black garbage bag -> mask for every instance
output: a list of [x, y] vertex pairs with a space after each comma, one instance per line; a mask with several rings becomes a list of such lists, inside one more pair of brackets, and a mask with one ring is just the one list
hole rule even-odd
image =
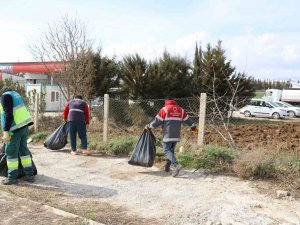
[[[6, 156], [5, 149], [5, 145], [4, 143], [0, 150], [0, 176], [8, 177], [8, 170]], [[20, 156], [19, 158], [18, 176], [18, 178], [21, 178], [25, 176], [24, 170], [23, 169], [23, 165], [22, 167]], [[33, 171], [34, 171], [33, 175], [37, 175], [37, 169], [33, 161], [32, 159], [32, 161]], [[33, 157], [32, 156], [30, 152], [31, 158]]]
[[64, 122], [51, 134], [48, 136], [44, 142], [44, 146], [49, 149], [54, 150], [58, 150], [63, 148], [67, 144], [68, 130], [68, 122]]
[[128, 163], [132, 165], [136, 165], [144, 167], [151, 167], [153, 166], [156, 154], [156, 141], [155, 137], [151, 131], [145, 130], [144, 130], [137, 143]]

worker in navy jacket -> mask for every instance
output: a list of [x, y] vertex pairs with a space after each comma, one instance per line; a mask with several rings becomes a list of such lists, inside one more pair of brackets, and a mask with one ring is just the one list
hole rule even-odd
[[92, 153], [87, 149], [87, 140], [86, 127], [89, 123], [89, 109], [88, 105], [82, 98], [82, 96], [78, 95], [73, 99], [71, 100], [66, 104], [63, 114], [65, 122], [66, 121], [68, 121], [69, 125], [69, 131], [71, 146], [71, 154], [76, 155], [80, 152], [78, 151], [77, 150], [77, 143], [76, 145], [77, 132], [81, 142], [81, 149], [83, 154], [88, 155]]
[[165, 107], [161, 108], [159, 112], [151, 123], [144, 128], [149, 129], [159, 127], [157, 126], [162, 125], [163, 133], [163, 150], [168, 159], [165, 167], [165, 171], [168, 172], [170, 171], [170, 166], [171, 164], [175, 166], [175, 171], [173, 175], [174, 177], [178, 175], [182, 167], [177, 161], [176, 159], [174, 150], [177, 143], [180, 139], [181, 124], [184, 122], [190, 126], [193, 131], [197, 132], [198, 130], [195, 125], [192, 119], [188, 116], [186, 111], [184, 109], [177, 105], [176, 101], [172, 99], [165, 100]]

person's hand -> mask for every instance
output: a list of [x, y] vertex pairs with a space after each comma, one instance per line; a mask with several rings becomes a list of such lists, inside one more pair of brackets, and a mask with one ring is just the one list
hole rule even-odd
[[12, 136], [10, 136], [8, 131], [4, 131], [3, 134], [3, 138], [2, 138], [4, 142], [5, 143], [10, 141], [11, 137]]
[[192, 126], [194, 127], [191, 127], [191, 130], [195, 133], [193, 134], [198, 135], [198, 128], [196, 126]]
[[149, 125], [146, 125], [144, 129], [148, 131], [151, 131], [151, 127], [150, 129]]

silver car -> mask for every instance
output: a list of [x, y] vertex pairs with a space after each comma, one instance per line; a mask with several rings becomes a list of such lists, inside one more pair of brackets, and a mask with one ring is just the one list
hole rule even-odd
[[268, 101], [261, 99], [252, 99], [249, 104], [244, 107], [240, 109], [240, 113], [244, 114], [247, 117], [255, 116], [264, 117], [268, 117], [276, 119], [283, 118], [289, 115], [286, 109], [285, 108], [276, 106], [273, 102]]
[[287, 111], [289, 116], [293, 118], [294, 117], [300, 117], [300, 108], [292, 105], [288, 103], [280, 101], [274, 101], [273, 103], [279, 107], [284, 107]]

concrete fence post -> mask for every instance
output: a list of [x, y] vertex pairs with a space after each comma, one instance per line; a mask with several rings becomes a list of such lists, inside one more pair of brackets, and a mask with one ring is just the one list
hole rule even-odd
[[34, 131], [35, 133], [38, 132], [38, 122], [39, 106], [39, 95], [40, 94], [36, 93], [34, 99], [35, 97], [34, 112]]
[[109, 96], [110, 95], [106, 94], [104, 96], [104, 107], [103, 124], [103, 141], [106, 142], [107, 142], [108, 138], [108, 126], [109, 110]]
[[201, 93], [200, 98], [199, 116], [199, 126], [198, 139], [197, 143], [199, 146], [203, 146], [204, 144], [204, 136], [205, 124], [206, 112], [206, 108], [207, 100], [206, 102], [207, 97], [206, 93]]

